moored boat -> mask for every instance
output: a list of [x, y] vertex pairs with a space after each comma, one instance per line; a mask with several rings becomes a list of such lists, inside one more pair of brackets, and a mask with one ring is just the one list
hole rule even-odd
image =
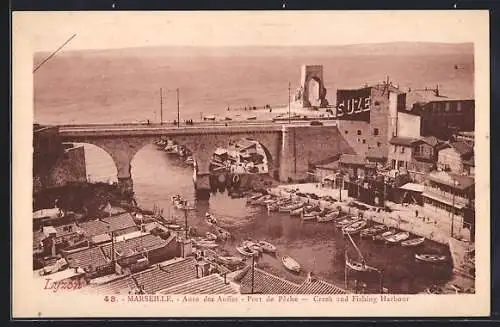
[[247, 240], [242, 242], [242, 245], [250, 249], [259, 252], [257, 253], [262, 253], [264, 251], [262, 247], [255, 242]]
[[174, 224], [173, 224], [166, 225], [167, 228], [173, 230], [179, 230], [183, 227], [182, 226]]
[[333, 221], [338, 217], [339, 213], [338, 211], [334, 211], [334, 212], [329, 213], [323, 216], [319, 215], [317, 217], [317, 221], [320, 222], [329, 222]]
[[304, 210], [304, 208], [303, 207], [290, 211], [290, 216], [300, 216]]
[[346, 259], [345, 264], [347, 267], [353, 270], [361, 272], [372, 271], [378, 270], [376, 268], [369, 266], [362, 262]]
[[385, 241], [388, 243], [392, 244], [396, 244], [403, 241], [408, 239], [410, 235], [409, 232], [401, 232], [385, 237]]
[[315, 213], [303, 213], [301, 216], [302, 221], [305, 222], [313, 221], [317, 220], [317, 214]]
[[387, 237], [396, 233], [396, 230], [392, 229], [384, 232], [380, 234], [377, 234], [373, 236], [373, 240], [377, 241], [381, 241], [385, 239]]
[[372, 237], [378, 233], [385, 231], [387, 228], [387, 226], [383, 225], [374, 225], [376, 226], [371, 226], [373, 227], [366, 228], [360, 231], [360, 237], [364, 238], [368, 237]]
[[236, 249], [238, 252], [244, 256], [249, 257], [256, 256], [260, 253], [259, 252], [244, 246], [237, 246]]
[[447, 260], [445, 255], [431, 254], [415, 254], [415, 259], [419, 261], [431, 263], [442, 263], [446, 261]]
[[367, 223], [366, 221], [362, 220], [355, 222], [354, 223], [343, 228], [342, 230], [344, 234], [350, 234], [352, 235], [358, 233], [364, 228], [366, 227]]
[[257, 245], [261, 247], [262, 248], [264, 252], [271, 253], [275, 253], [276, 251], [276, 247], [272, 244], [266, 241], [262, 240], [258, 242], [257, 241]]
[[360, 218], [356, 217], [349, 217], [341, 220], [336, 223], [337, 228], [341, 228], [346, 227], [360, 220]]
[[301, 268], [300, 264], [290, 256], [283, 256], [282, 258], [282, 262], [285, 267], [286, 268], [291, 271], [296, 272], [300, 272]]
[[205, 216], [206, 218], [206, 222], [210, 225], [217, 225], [217, 220], [214, 216], [207, 212]]
[[303, 205], [302, 203], [294, 202], [291, 203], [291, 204], [279, 206], [279, 207], [278, 211], [288, 213], [294, 210], [301, 208]]
[[218, 239], [218, 238], [215, 234], [210, 232], [206, 232], [205, 235], [206, 239], [209, 240], [214, 241]]
[[415, 247], [423, 244], [425, 240], [425, 237], [418, 237], [420, 238], [415, 238], [407, 240], [401, 242], [401, 246], [406, 247]]

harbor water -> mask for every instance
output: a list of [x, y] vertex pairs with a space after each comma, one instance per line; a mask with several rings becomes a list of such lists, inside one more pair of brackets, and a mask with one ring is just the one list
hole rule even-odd
[[[332, 223], [302, 222], [300, 218], [283, 213], [268, 213], [264, 207], [246, 205], [246, 198], [234, 199], [225, 192], [213, 193], [208, 201], [195, 201], [192, 177], [192, 168], [177, 156], [167, 154], [152, 144], [145, 147], [137, 153], [132, 162], [132, 174], [134, 182], [134, 189], [138, 205], [146, 209], [151, 209], [155, 206], [163, 209], [163, 215], [174, 220], [176, 224], [184, 226], [185, 220], [184, 211], [173, 208], [170, 196], [178, 194], [185, 198], [196, 209], [187, 211], [187, 225], [195, 228], [198, 235], [203, 235], [212, 228], [205, 220], [206, 211], [212, 214], [217, 218], [218, 225], [230, 231], [235, 238], [221, 245], [218, 251], [232, 255], [238, 255], [235, 248], [243, 239], [266, 240], [278, 247], [276, 257], [265, 254], [256, 259], [259, 268], [298, 283], [302, 282], [312, 270], [320, 278], [345, 288], [344, 254], [346, 249], [350, 258], [358, 259], [358, 255], [351, 244]], [[410, 294], [421, 292], [433, 284], [440, 285], [446, 283], [451, 277], [451, 267], [429, 265], [416, 262], [413, 255], [417, 252], [438, 253], [449, 255], [447, 247], [427, 240], [419, 250], [397, 246], [388, 246], [370, 240], [353, 237], [368, 264], [383, 271], [383, 285], [389, 292]], [[116, 181], [116, 171], [110, 158], [101, 150], [92, 146], [86, 146], [88, 172], [92, 180]], [[356, 280], [364, 281], [367, 292], [377, 292], [380, 288], [380, 275], [358, 275], [354, 272], [348, 272], [348, 287], [352, 288]], [[281, 255], [289, 255], [298, 261], [303, 268], [300, 274], [295, 274], [286, 270], [281, 262]]]

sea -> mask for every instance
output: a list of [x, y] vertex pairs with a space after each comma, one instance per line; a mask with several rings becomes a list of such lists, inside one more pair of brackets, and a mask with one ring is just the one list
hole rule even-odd
[[[295, 89], [299, 84], [301, 64], [322, 64], [324, 71], [324, 81], [329, 102], [334, 104], [336, 90], [342, 88], [355, 88], [389, 79], [402, 88], [414, 89], [439, 86], [441, 93], [472, 99], [474, 95], [474, 59], [472, 54], [422, 55], [375, 55], [295, 56], [288, 51], [286, 56], [272, 55], [259, 56], [249, 48], [246, 56], [244, 51], [237, 56], [185, 55], [169, 55], [168, 49], [160, 51], [131, 51], [67, 52], [54, 57], [42, 66], [34, 75], [34, 121], [43, 124], [114, 123], [123, 122], [160, 122], [160, 89], [162, 89], [163, 121], [174, 121], [177, 117], [177, 101], [175, 89], [179, 88], [179, 103], [181, 119], [199, 119], [202, 114], [219, 114], [228, 108], [287, 104], [289, 82]], [[451, 268], [447, 265], [435, 267], [419, 263], [414, 260], [414, 253], [419, 252], [450, 254], [446, 247], [426, 240], [423, 246], [417, 250], [395, 246], [391, 247], [368, 240], [353, 239], [368, 263], [384, 272], [381, 276], [357, 275], [344, 269], [344, 253], [357, 254], [332, 223], [305, 223], [286, 214], [270, 213], [261, 208], [248, 206], [245, 199], [232, 199], [226, 191], [213, 193], [208, 201], [195, 201], [191, 168], [178, 157], [169, 155], [151, 143], [139, 151], [132, 160], [132, 174], [136, 198], [139, 205], [145, 209], [162, 208], [164, 215], [183, 225], [185, 221], [184, 213], [173, 208], [169, 197], [179, 193], [195, 206], [195, 210], [188, 211], [187, 223], [202, 234], [211, 228], [204, 220], [205, 212], [213, 213], [220, 225], [232, 233], [236, 238], [221, 246], [221, 252], [236, 254], [235, 247], [244, 239], [262, 239], [272, 243], [279, 249], [276, 256], [263, 255], [257, 259], [257, 267], [300, 284], [310, 272], [333, 284], [351, 289], [356, 281], [366, 284], [366, 292], [378, 292], [381, 282], [390, 293], [411, 294], [422, 292], [430, 286], [445, 284], [451, 277]], [[89, 181], [116, 181], [116, 169], [111, 158], [103, 150], [91, 145], [85, 145], [87, 172]], [[281, 263], [281, 255], [289, 255], [302, 265], [302, 272], [298, 274], [287, 271]], [[34, 62], [41, 62], [42, 56], [35, 56]]]

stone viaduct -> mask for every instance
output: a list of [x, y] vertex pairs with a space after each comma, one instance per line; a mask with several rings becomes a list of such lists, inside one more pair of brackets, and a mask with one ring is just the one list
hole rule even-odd
[[133, 191], [133, 183], [131, 173], [131, 161], [136, 153], [146, 145], [152, 143], [162, 136], [167, 137], [184, 146], [192, 152], [195, 160], [193, 179], [196, 192], [198, 198], [208, 198], [210, 193], [210, 161], [216, 147], [227, 147], [230, 141], [245, 138], [255, 139], [268, 151], [270, 165], [269, 172], [275, 178], [281, 181], [299, 180], [306, 177], [310, 165], [340, 153], [354, 153], [352, 149], [340, 134], [336, 125], [310, 126], [308, 121], [304, 123], [280, 124], [269, 122], [254, 124], [232, 124], [228, 126], [220, 125], [209, 126], [205, 125], [184, 126], [180, 127], [160, 125], [129, 124], [125, 125], [71, 125], [59, 126], [59, 132], [63, 142], [85, 143], [95, 145], [107, 152], [113, 159], [117, 169], [119, 186], [125, 191]]

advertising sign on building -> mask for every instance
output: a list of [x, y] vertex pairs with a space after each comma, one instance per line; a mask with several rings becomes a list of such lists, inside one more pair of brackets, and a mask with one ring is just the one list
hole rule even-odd
[[337, 90], [337, 102], [336, 115], [338, 119], [351, 120], [369, 122], [370, 120], [371, 98], [371, 88], [361, 88], [363, 89], [351, 90]]

